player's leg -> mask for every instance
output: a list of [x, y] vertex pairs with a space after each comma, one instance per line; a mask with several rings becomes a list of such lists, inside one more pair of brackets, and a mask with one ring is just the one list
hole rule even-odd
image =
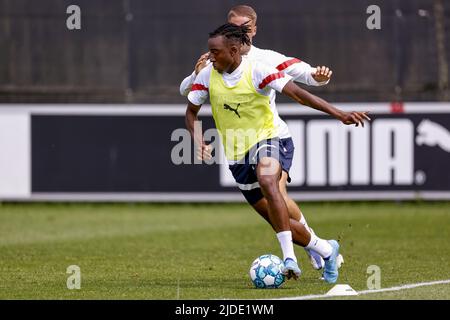
[[[267, 199], [262, 195], [261, 188], [257, 187], [258, 188], [248, 188], [240, 189], [243, 195], [247, 201], [261, 217], [265, 219], [272, 227], [274, 231], [276, 231], [271, 222], [269, 218], [269, 207]], [[293, 242], [297, 245], [304, 247], [307, 246], [310, 241], [310, 235], [304, 225], [297, 220], [290, 218], [289, 221]], [[255, 184], [252, 181], [258, 181], [255, 174], [254, 180], [251, 178], [252, 172], [247, 173], [247, 180], [241, 180], [241, 178], [246, 169], [245, 165], [234, 165], [229, 167], [235, 177], [237, 177], [238, 183], [242, 186], [244, 185], [249, 186]]]
[[[325, 246], [325, 251], [321, 250], [322, 255], [318, 253], [313, 255], [316, 259], [321, 258], [322, 269], [324, 265], [323, 255], [328, 256], [332, 249], [328, 244], [326, 240], [318, 238], [316, 234], [310, 232], [310, 228], [308, 229], [305, 225], [294, 219], [290, 217], [290, 227], [292, 234], [293, 243], [300, 246], [309, 251], [314, 251], [306, 248], [311, 243], [311, 239], [318, 239], [318, 247], [324, 249], [321, 247]], [[268, 213], [268, 204], [267, 200], [263, 197], [259, 197], [259, 200], [253, 203], [250, 203], [257, 213], [263, 218], [270, 224], [271, 224]], [[342, 256], [340, 256], [337, 261], [338, 267], [340, 267], [343, 262]]]
[[283, 253], [284, 265], [283, 273], [287, 275], [288, 278], [293, 277], [296, 279], [301, 273], [300, 269], [297, 264], [297, 259], [295, 255], [293, 247], [292, 234], [290, 227], [289, 216], [286, 204], [279, 189], [279, 180], [281, 176], [281, 166], [277, 159], [267, 156], [259, 158], [256, 167], [256, 173], [261, 190], [262, 193], [267, 200], [268, 208], [268, 218], [277, 235]]
[[[269, 210], [270, 207], [261, 190], [260, 186], [254, 165], [251, 165], [246, 161], [230, 165], [230, 170], [237, 183], [239, 188], [248, 202], [255, 208], [258, 213], [270, 223], [275, 230], [279, 229], [271, 220]], [[314, 244], [316, 252], [322, 247], [321, 244], [325, 241], [316, 241], [308, 240], [309, 232], [296, 221], [288, 218], [290, 228], [291, 222], [295, 227], [292, 232], [289, 228], [289, 232], [282, 232], [276, 235], [282, 245], [283, 255], [284, 255], [283, 245], [293, 247], [292, 235], [294, 235], [297, 244], [304, 246], [307, 242], [309, 245]], [[280, 162], [276, 161], [278, 168], [278, 173], [275, 180], [278, 182], [280, 177], [279, 169]], [[249, 155], [257, 156], [249, 152], [245, 159], [254, 159]], [[292, 261], [298, 269], [298, 267], [295, 261], [293, 259], [289, 261]], [[279, 185], [274, 184], [277, 188], [279, 193]], [[254, 153], [259, 150], [257, 145]], [[284, 207], [287, 208], [285, 203], [283, 198]], [[323, 253], [318, 252], [323, 256]]]
[[[304, 247], [308, 245], [310, 241], [310, 237], [309, 233], [303, 224], [302, 224], [297, 220], [290, 217], [289, 221], [292, 234], [293, 243], [300, 246]], [[269, 216], [268, 211], [268, 203], [266, 198], [263, 197], [255, 203], [251, 204], [255, 211], [270, 224]]]
[[[278, 183], [281, 168], [277, 160], [275, 160], [277, 166], [270, 183], [268, 183], [269, 179], [264, 178], [259, 181], [256, 172], [257, 160], [258, 145], [256, 145], [246, 156], [243, 160], [229, 166], [229, 168], [238, 186], [245, 198], [252, 206], [264, 198], [260, 185], [262, 184], [266, 190], [268, 188], [267, 194], [271, 200], [275, 199], [272, 203], [272, 212], [268, 209], [270, 208], [269, 201], [265, 200], [265, 210], [260, 213], [272, 226], [277, 233], [277, 237], [283, 252], [283, 256], [288, 258], [288, 264], [292, 273], [297, 277], [301, 272], [296, 263], [296, 259], [293, 248], [292, 236], [292, 232], [290, 231], [289, 218], [286, 205], [283, 198], [279, 192]], [[288, 277], [292, 277], [288, 270], [284, 270]], [[290, 265], [295, 263], [295, 267]], [[279, 214], [281, 219], [277, 218]], [[275, 195], [273, 190], [276, 190]]]
[[[290, 228], [289, 215], [286, 203], [281, 193], [279, 183], [282, 171], [289, 172], [292, 160], [292, 156], [293, 144], [291, 139], [284, 141], [276, 139], [272, 139], [256, 146], [257, 150], [253, 157], [257, 159], [256, 174], [262, 193], [267, 201], [268, 213], [269, 220], [272, 226], [277, 233], [277, 236], [281, 234], [288, 234], [290, 238], [290, 247], [286, 247], [293, 252], [292, 239], [292, 232]], [[305, 238], [302, 244], [305, 248], [316, 252], [325, 259], [332, 255], [333, 249], [331, 245], [326, 241], [309, 232], [304, 228], [296, 228]], [[306, 241], [308, 243], [305, 247]]]
[[292, 163], [294, 151], [294, 145], [291, 138], [290, 138], [280, 140], [280, 162], [282, 165], [283, 169], [286, 173], [286, 179], [280, 187], [281, 192], [282, 192], [286, 202], [291, 211], [291, 216], [296, 217], [300, 217], [299, 220], [310, 232], [310, 236], [311, 238], [309, 243], [305, 248], [307, 252], [312, 258], [313, 265], [322, 262], [322, 259], [316, 255], [316, 259], [313, 257], [316, 252], [324, 261], [324, 269], [323, 276], [326, 281], [332, 283], [336, 282], [338, 276], [339, 258], [343, 258], [339, 253], [339, 245], [335, 240], [327, 241], [319, 238], [308, 226], [304, 217], [295, 202], [288, 196], [286, 188], [286, 183], [288, 180], [288, 174]]
[[295, 149], [294, 144], [291, 138], [280, 139], [280, 160], [283, 169], [281, 178], [279, 184], [280, 190], [287, 205], [290, 217], [302, 223], [309, 230], [306, 220], [301, 211], [299, 207], [295, 201], [289, 197], [287, 190], [287, 183], [290, 182], [289, 173], [288, 173], [292, 165], [293, 158]]
[[286, 231], [290, 230], [289, 223], [289, 215], [286, 203], [279, 189], [279, 181], [281, 174], [281, 166], [275, 158], [265, 157], [260, 159], [257, 165], [256, 170], [257, 177], [262, 193], [267, 200], [269, 219], [271, 221], [272, 225], [276, 232]]
[[290, 182], [289, 173], [288, 173], [292, 165], [295, 147], [292, 138], [285, 138], [280, 140], [280, 160], [283, 169], [282, 174], [279, 185], [280, 186], [280, 190], [287, 205], [289, 212], [290, 217], [297, 220], [305, 226], [309, 231], [310, 229], [306, 221], [306, 219], [295, 201], [289, 197], [287, 190], [287, 183]]
[[283, 170], [279, 185], [280, 185], [280, 190], [288, 208], [289, 214], [290, 217], [300, 222], [310, 233], [314, 233], [313, 229], [309, 226], [303, 213], [297, 204], [288, 194], [287, 190], [288, 174], [287, 172]]
[[[299, 221], [301, 225], [303, 225], [310, 233], [314, 233], [313, 229], [308, 226], [306, 219], [301, 210], [297, 204], [293, 199], [288, 196], [287, 190], [288, 174], [286, 171], [282, 171], [282, 176], [280, 180], [280, 190], [287, 205], [290, 217], [295, 220]], [[307, 253], [309, 259], [312, 266], [316, 270], [321, 270], [324, 265], [324, 260], [320, 255], [313, 251], [305, 248], [305, 252]], [[307, 244], [303, 246], [304, 248]]]
[[279, 184], [280, 190], [288, 208], [290, 218], [300, 221], [302, 217], [302, 214], [300, 209], [297, 205], [288, 195], [286, 185], [287, 187], [288, 174], [286, 171], [282, 171], [282, 175]]
[[[313, 229], [309, 226], [303, 213], [296, 203], [289, 196], [287, 192], [287, 184], [288, 174], [283, 170], [283, 174], [280, 180], [280, 190], [287, 204], [289, 212], [291, 219], [296, 219], [292, 217], [300, 216], [299, 221], [312, 235], [313, 240], [316, 236], [316, 235]], [[308, 256], [312, 267], [316, 270], [322, 270], [325, 265], [325, 261], [322, 256], [313, 250], [308, 249], [307, 245], [303, 245], [304, 249]], [[343, 255], [339, 254], [336, 261], [337, 268], [340, 268], [344, 262]]]
[[[288, 195], [287, 188], [287, 184], [290, 180], [288, 172], [292, 165], [294, 154], [295, 149], [294, 144], [292, 138], [286, 138], [280, 140], [280, 159], [282, 164], [283, 170], [282, 175], [280, 181], [280, 190], [287, 205], [290, 217], [298, 221], [305, 227], [307, 231], [314, 234], [314, 232], [308, 225], [304, 216], [296, 202]], [[311, 264], [315, 270], [319, 270], [323, 268], [324, 264], [323, 258], [318, 254], [310, 249], [304, 248], [309, 258]]]
[[[316, 250], [320, 251], [319, 254], [323, 260], [323, 257], [331, 258], [333, 252], [333, 248], [329, 242], [319, 238], [314, 234], [310, 234], [304, 225], [295, 219], [289, 218], [290, 229], [292, 234], [292, 239], [294, 243], [303, 247], [315, 247]], [[264, 218], [267, 222], [273, 226], [269, 218], [269, 205], [267, 199], [262, 195], [260, 187], [247, 191], [241, 190], [246, 199], [260, 216]], [[334, 278], [336, 274], [333, 268], [339, 268], [341, 263], [343, 262], [342, 256], [338, 255], [335, 259], [335, 265], [329, 263], [329, 274], [331, 271], [331, 276], [327, 277], [328, 281], [330, 277]], [[333, 259], [331, 261], [333, 264]]]

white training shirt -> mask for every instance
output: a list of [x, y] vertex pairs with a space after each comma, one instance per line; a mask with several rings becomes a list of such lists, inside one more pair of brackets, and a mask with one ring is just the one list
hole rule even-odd
[[[312, 67], [307, 63], [296, 58], [288, 57], [282, 54], [272, 50], [260, 49], [252, 45], [248, 53], [242, 58], [246, 57], [252, 61], [266, 65], [277, 70], [277, 72], [282, 72], [290, 76], [293, 81], [303, 83], [312, 86], [319, 86], [327, 84], [330, 81], [322, 82], [318, 82], [311, 76], [317, 69]], [[280, 138], [286, 138], [291, 137], [286, 123], [280, 118], [276, 109], [276, 102], [275, 104], [276, 92], [271, 89], [269, 93], [271, 106], [275, 111], [274, 114], [279, 118], [280, 132]], [[196, 83], [197, 76], [194, 71], [193, 73], [184, 79], [180, 85], [180, 94], [187, 97], [194, 83]], [[208, 68], [209, 72], [212, 66], [211, 62], [208, 60], [207, 65], [204, 69]], [[226, 74], [224, 78], [225, 81]]]
[[[265, 64], [251, 60], [243, 56], [241, 64], [230, 74], [225, 72], [221, 74], [226, 85], [231, 87], [237, 84], [241, 78], [249, 63], [252, 63], [252, 79], [253, 85], [257, 92], [263, 95], [270, 97], [270, 107], [274, 117], [274, 125], [278, 130], [278, 137], [283, 138], [291, 137], [286, 124], [279, 116], [273, 97], [275, 96], [275, 90], [281, 93], [284, 87], [292, 78], [280, 71]], [[209, 92], [211, 70], [213, 67], [211, 62], [198, 74], [193, 85], [191, 90], [188, 95], [188, 100], [193, 104], [198, 106], [203, 104], [208, 100]]]
[[[312, 67], [307, 63], [296, 58], [288, 57], [282, 54], [272, 50], [260, 49], [252, 45], [246, 56], [251, 59], [264, 64], [277, 68], [277, 70], [282, 71], [292, 77], [293, 81], [305, 84], [311, 86], [320, 86], [328, 84], [330, 80], [323, 82], [318, 82], [312, 77], [312, 73], [316, 72], [316, 68]], [[196, 77], [195, 70], [193, 73], [184, 79], [180, 85], [180, 95], [187, 96], [191, 89]], [[207, 64], [210, 64], [209, 59]]]

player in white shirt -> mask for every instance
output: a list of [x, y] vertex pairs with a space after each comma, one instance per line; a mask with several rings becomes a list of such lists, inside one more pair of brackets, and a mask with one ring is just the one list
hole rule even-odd
[[[288, 174], [292, 161], [279, 135], [279, 128], [270, 99], [271, 91], [281, 92], [299, 103], [332, 115], [345, 124], [364, 125], [364, 120], [370, 120], [364, 112], [345, 112], [334, 107], [325, 101], [294, 85], [289, 76], [278, 70], [248, 59], [243, 59], [240, 53], [240, 43], [249, 43], [248, 27], [227, 23], [212, 33], [208, 42], [212, 65], [205, 68], [200, 72], [188, 96], [189, 103], [186, 112], [186, 124], [192, 136], [201, 147], [206, 159], [212, 157], [204, 141], [201, 132], [196, 134], [194, 129], [198, 113], [202, 105], [210, 98], [215, 124], [220, 134], [227, 158], [230, 162], [230, 169], [243, 195], [254, 208], [261, 206], [266, 208], [266, 216], [262, 214], [275, 230], [282, 249], [285, 263], [283, 273], [296, 278], [301, 274], [292, 245], [294, 239], [302, 246], [320, 255], [325, 261], [323, 277], [326, 282], [333, 283], [337, 282], [339, 245], [335, 240], [326, 241], [313, 234], [303, 225], [289, 217], [288, 209], [284, 198], [281, 193], [279, 182], [283, 171]], [[244, 139], [235, 139], [232, 135], [230, 144], [228, 136], [229, 130]], [[250, 129], [257, 134], [247, 135]], [[238, 141], [247, 141], [244, 145]], [[265, 168], [272, 168], [269, 173]]]
[[[329, 68], [324, 66], [315, 68], [312, 67], [307, 63], [297, 58], [288, 57], [273, 50], [261, 49], [252, 45], [247, 48], [243, 47], [243, 51], [246, 52], [245, 56], [250, 59], [275, 67], [279, 70], [291, 76], [295, 82], [302, 83], [311, 86], [320, 86], [328, 84], [332, 74], [332, 72]], [[196, 64], [195, 70], [180, 83], [180, 94], [184, 96], [188, 95], [198, 73], [204, 66], [211, 64], [208, 58], [209, 53], [204, 53], [199, 59]], [[231, 19], [231, 20], [240, 22], [241, 16], [240, 18]], [[244, 23], [249, 20], [245, 20]], [[320, 82], [316, 80], [321, 80]]]
[[[265, 64], [292, 77], [292, 81], [303, 83], [312, 86], [318, 86], [327, 84], [333, 72], [326, 66], [314, 68], [307, 63], [296, 58], [288, 57], [275, 51], [260, 49], [252, 45], [243, 45], [242, 47], [241, 52], [246, 58], [251, 60], [260, 64]], [[248, 35], [251, 41], [256, 34], [257, 28], [256, 23], [257, 17], [256, 13], [250, 6], [240, 5], [232, 8], [228, 14], [228, 22], [238, 25], [245, 25], [249, 27], [249, 31]], [[291, 180], [284, 170], [280, 182], [280, 188], [288, 208], [290, 217], [304, 225], [310, 232], [315, 233], [308, 225], [305, 218], [297, 204], [289, 196], [286, 188], [287, 182]], [[275, 90], [270, 90], [270, 104], [280, 131], [279, 135], [288, 151], [293, 155], [294, 149], [290, 133], [287, 124], [279, 117], [275, 102], [276, 94]], [[197, 62], [195, 68], [194, 72], [183, 80], [180, 86], [180, 93], [185, 96], [189, 94], [194, 83], [198, 83], [197, 74], [204, 68], [211, 68], [212, 64], [208, 59], [209, 53], [204, 53]], [[320, 271], [324, 265], [324, 261], [321, 257], [311, 250], [305, 249], [310, 259], [313, 268]], [[267, 206], [258, 204], [252, 205], [260, 215], [267, 219]], [[195, 95], [201, 95], [205, 93], [201, 90], [195, 90]], [[338, 260], [339, 267], [343, 261], [341, 254]], [[254, 75], [253, 82], [260, 80]], [[229, 83], [234, 83], [231, 78]], [[226, 76], [223, 80], [227, 81]]]

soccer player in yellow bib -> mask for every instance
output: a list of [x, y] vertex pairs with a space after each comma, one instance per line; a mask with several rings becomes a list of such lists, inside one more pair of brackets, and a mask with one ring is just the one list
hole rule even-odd
[[[370, 120], [366, 112], [345, 112], [334, 107], [322, 99], [309, 93], [295, 85], [288, 76], [276, 69], [242, 57], [241, 44], [249, 45], [248, 27], [227, 23], [210, 34], [208, 42], [209, 56], [212, 64], [199, 73], [188, 97], [189, 101], [186, 112], [186, 125], [192, 136], [201, 147], [203, 157], [211, 157], [210, 148], [204, 141], [202, 136], [195, 132], [195, 123], [198, 119], [197, 115], [202, 105], [209, 97], [216, 127], [220, 135], [231, 171], [242, 193], [249, 203], [253, 205], [262, 202], [267, 202], [268, 212], [267, 219], [276, 233], [283, 253], [284, 266], [283, 273], [289, 278], [297, 278], [301, 273], [293, 247], [292, 228], [286, 203], [280, 191], [279, 182], [283, 171], [289, 171], [290, 159], [286, 159], [284, 152], [285, 148], [279, 138], [279, 128], [269, 97], [273, 89], [282, 93], [299, 103], [327, 113], [348, 125], [352, 124], [364, 126], [364, 120]], [[318, 253], [325, 261], [323, 277], [327, 283], [336, 283], [338, 276], [337, 258], [339, 254], [339, 245], [336, 240], [324, 240], [307, 231], [303, 225], [297, 224], [294, 231], [299, 244]]]
[[[275, 51], [257, 48], [252, 43], [249, 45], [241, 45], [241, 54], [249, 59], [275, 68], [280, 71], [291, 76], [293, 81], [305, 84], [311, 86], [319, 86], [326, 85], [330, 80], [332, 72], [328, 67], [324, 66], [314, 68], [304, 61], [297, 58], [289, 57]], [[230, 9], [227, 16], [228, 22], [239, 25], [245, 25], [249, 27], [248, 35], [251, 43], [256, 34], [257, 28], [257, 15], [255, 11], [252, 7], [245, 5], [237, 5]], [[314, 233], [314, 231], [308, 224], [305, 216], [301, 211], [298, 205], [292, 200], [288, 194], [286, 186], [289, 179], [287, 172], [283, 170], [280, 182], [280, 189], [287, 206], [290, 218], [303, 224], [309, 232]], [[276, 93], [272, 90], [269, 96], [272, 109], [274, 110], [275, 120], [279, 128], [279, 137], [286, 150], [286, 158], [293, 159], [294, 149], [292, 138], [287, 125], [278, 115], [276, 108]], [[189, 94], [199, 72], [205, 67], [212, 63], [208, 60], [209, 52], [200, 57], [196, 64], [194, 72], [183, 80], [180, 86], [180, 93], [185, 96]], [[318, 254], [311, 250], [305, 249], [306, 252], [314, 269], [321, 270], [324, 265], [324, 261]], [[266, 202], [259, 202], [252, 206], [263, 218], [268, 219], [268, 208]], [[342, 256], [339, 256], [339, 266], [343, 260]], [[297, 243], [296, 234], [294, 234], [294, 243]]]

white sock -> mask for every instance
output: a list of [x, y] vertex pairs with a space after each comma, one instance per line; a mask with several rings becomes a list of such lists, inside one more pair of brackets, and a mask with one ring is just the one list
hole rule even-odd
[[319, 254], [322, 258], [326, 259], [330, 257], [332, 253], [332, 247], [327, 241], [317, 237], [315, 234], [311, 233], [311, 238], [310, 242], [305, 248], [313, 250]]
[[303, 214], [302, 212], [299, 222], [305, 226], [305, 229], [306, 227], [308, 231], [309, 229], [309, 227]]
[[288, 258], [290, 258], [297, 262], [297, 259], [294, 252], [292, 237], [292, 232], [290, 231], [283, 231], [278, 233], [277, 232], [277, 237], [280, 243], [283, 254], [283, 260], [285, 260]]
[[315, 233], [312, 228], [310, 228], [302, 212], [299, 222], [304, 225], [304, 226], [310, 233], [315, 235]]

